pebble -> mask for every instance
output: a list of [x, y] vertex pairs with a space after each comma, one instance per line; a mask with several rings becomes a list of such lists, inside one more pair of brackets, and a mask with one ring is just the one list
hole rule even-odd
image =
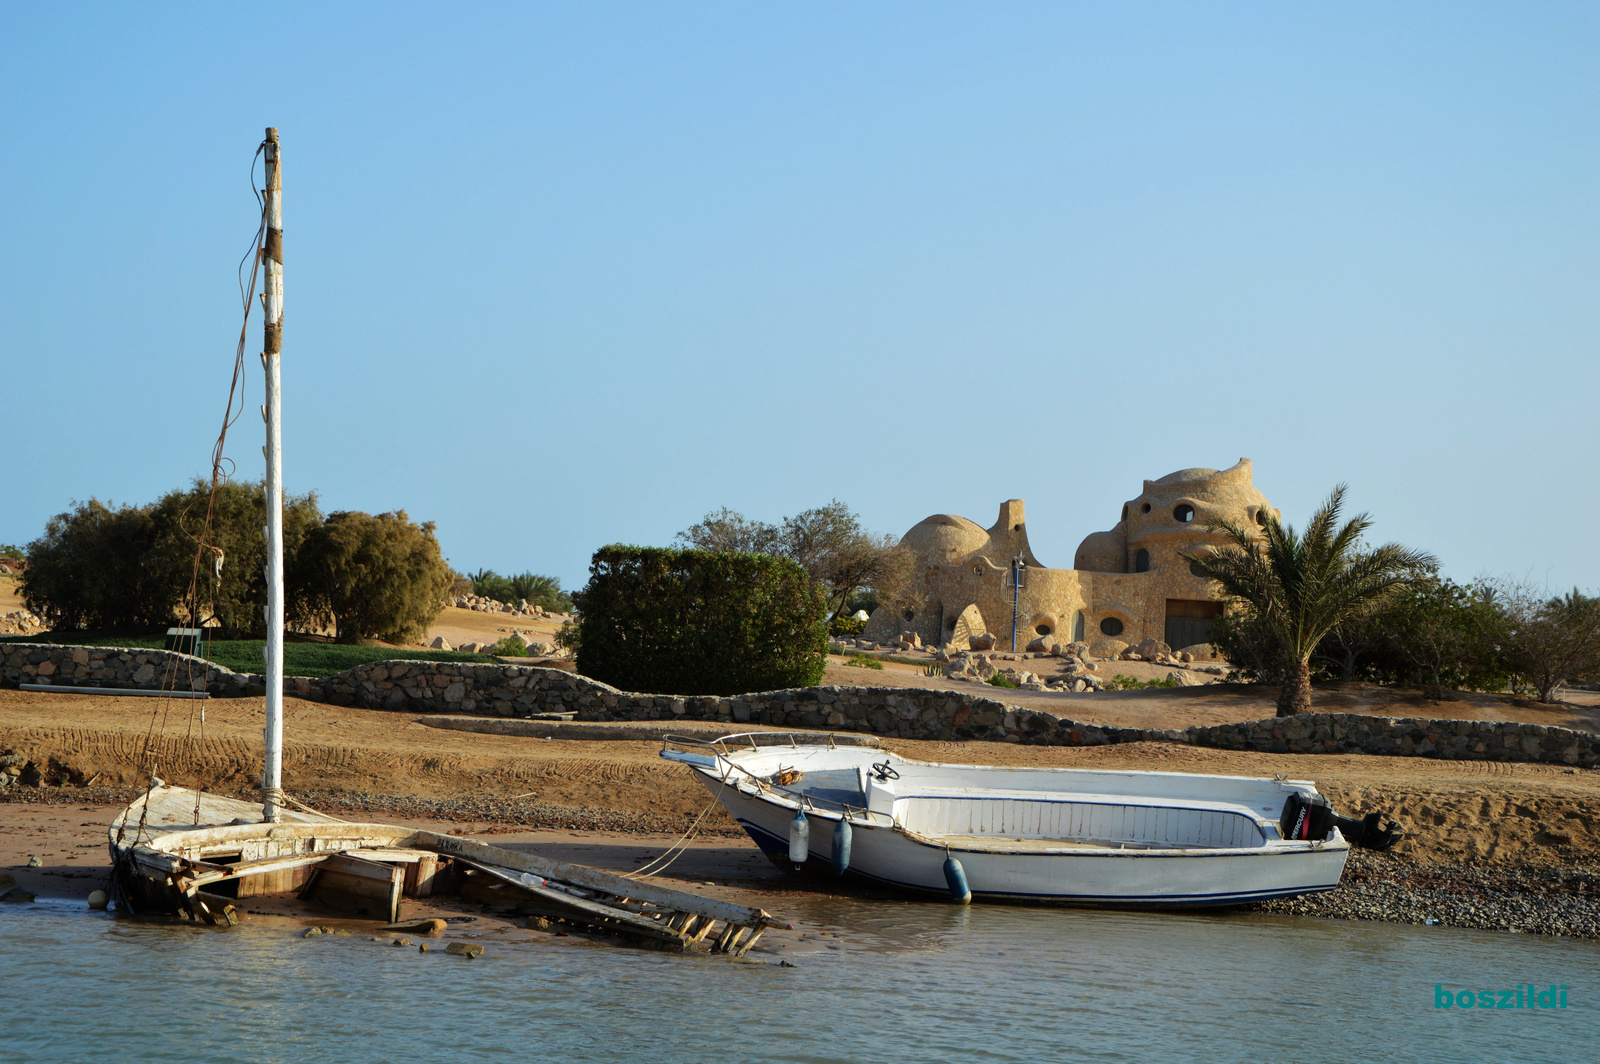
[[1402, 872], [1394, 855], [1353, 850], [1339, 889], [1326, 893], [1261, 903], [1257, 911], [1293, 915], [1492, 930], [1594, 939], [1600, 937], [1600, 870], [1576, 867], [1490, 869], [1467, 865], [1413, 866]]

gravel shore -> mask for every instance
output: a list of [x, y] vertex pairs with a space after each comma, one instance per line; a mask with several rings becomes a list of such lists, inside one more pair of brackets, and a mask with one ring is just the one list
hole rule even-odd
[[[1418, 865], [1401, 856], [1353, 849], [1340, 888], [1333, 892], [1260, 904], [1257, 911], [1288, 915], [1453, 927], [1600, 939], [1600, 868], [1575, 865]], [[689, 826], [684, 817], [598, 808], [557, 806], [528, 799], [471, 796], [439, 798], [309, 790], [298, 796], [310, 806], [334, 815], [444, 821], [480, 834], [533, 829], [567, 830], [627, 836], [679, 834]], [[133, 800], [135, 788], [17, 787], [0, 796], [0, 804], [117, 805]], [[702, 827], [701, 836], [742, 838], [743, 832], [722, 826]], [[235, 797], [255, 801], [255, 793], [239, 792]]]

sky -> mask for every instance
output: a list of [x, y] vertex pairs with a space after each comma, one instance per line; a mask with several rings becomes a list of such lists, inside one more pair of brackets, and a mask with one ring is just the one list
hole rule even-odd
[[[236, 268], [257, 227], [250, 162], [268, 124], [282, 130], [285, 217], [284, 448], [288, 490], [316, 492], [326, 510], [396, 511], [431, 522], [456, 569], [546, 572], [581, 587], [593, 549], [610, 542], [659, 544], [724, 505], [769, 522], [841, 498], [874, 530], [898, 534], [934, 512], [993, 522], [1001, 500], [1023, 497], [1036, 556], [1067, 568], [1082, 536], [1111, 526], [1148, 477], [1253, 459], [1257, 487], [1296, 525], [1341, 481], [1374, 537], [1433, 551], [1457, 580], [1501, 574], [1560, 589], [1600, 587], [1600, 62], [1600, 7], [1592, 4], [1061, 4], [4, 4], [0, 18], [0, 543], [26, 543], [76, 500], [146, 503], [208, 471], [242, 319]], [[227, 438], [239, 478], [261, 477], [260, 312], [248, 334], [248, 412]]]

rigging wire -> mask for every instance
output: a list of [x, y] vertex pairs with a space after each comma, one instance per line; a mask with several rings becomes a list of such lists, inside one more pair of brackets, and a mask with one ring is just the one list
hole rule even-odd
[[[250, 185], [259, 207], [259, 224], [250, 248], [241, 259], [236, 272], [239, 281], [243, 316], [227, 401], [218, 438], [212, 450], [211, 479], [205, 515], [196, 542], [195, 556], [185, 600], [190, 626], [198, 626], [201, 621], [199, 593], [201, 567], [208, 550], [214, 552], [220, 562], [222, 550], [206, 542], [213, 528], [217, 492], [220, 484], [230, 479], [236, 466], [224, 453], [228, 431], [244, 413], [245, 353], [250, 315], [262, 257], [262, 248], [268, 221], [264, 196], [255, 181], [255, 164], [267, 147], [264, 139], [253, 154], [250, 167]], [[177, 657], [172, 656], [163, 671], [161, 690], [165, 692], [160, 705], [153, 710], [139, 759], [148, 782], [134, 842], [135, 846], [146, 830], [149, 796], [155, 785], [157, 771], [150, 754], [158, 720], [165, 735], [177, 680]], [[192, 750], [196, 710], [192, 700], [185, 736], [185, 748]], [[243, 281], [243, 264], [254, 255], [248, 288]], [[191, 690], [194, 682], [194, 661], [192, 655], [186, 661], [187, 677]], [[199, 707], [199, 743], [204, 746], [204, 707]], [[195, 823], [200, 821], [200, 791], [196, 789]], [[122, 842], [126, 829], [126, 817], [118, 830], [117, 843]], [[216, 594], [220, 594], [220, 568], [218, 564]], [[216, 603], [214, 594], [212, 604], [214, 617]]]

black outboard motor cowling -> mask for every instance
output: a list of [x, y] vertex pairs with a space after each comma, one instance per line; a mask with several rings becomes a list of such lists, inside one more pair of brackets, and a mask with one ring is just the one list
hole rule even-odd
[[1280, 820], [1280, 830], [1283, 838], [1297, 840], [1325, 840], [1335, 824], [1335, 815], [1327, 798], [1319, 794], [1296, 791], [1288, 796]]
[[1282, 838], [1300, 840], [1324, 840], [1336, 826], [1348, 842], [1359, 847], [1381, 851], [1390, 849], [1404, 834], [1392, 819], [1383, 825], [1381, 813], [1373, 811], [1358, 819], [1341, 816], [1333, 811], [1327, 798], [1319, 794], [1296, 791], [1288, 796], [1280, 820]]

